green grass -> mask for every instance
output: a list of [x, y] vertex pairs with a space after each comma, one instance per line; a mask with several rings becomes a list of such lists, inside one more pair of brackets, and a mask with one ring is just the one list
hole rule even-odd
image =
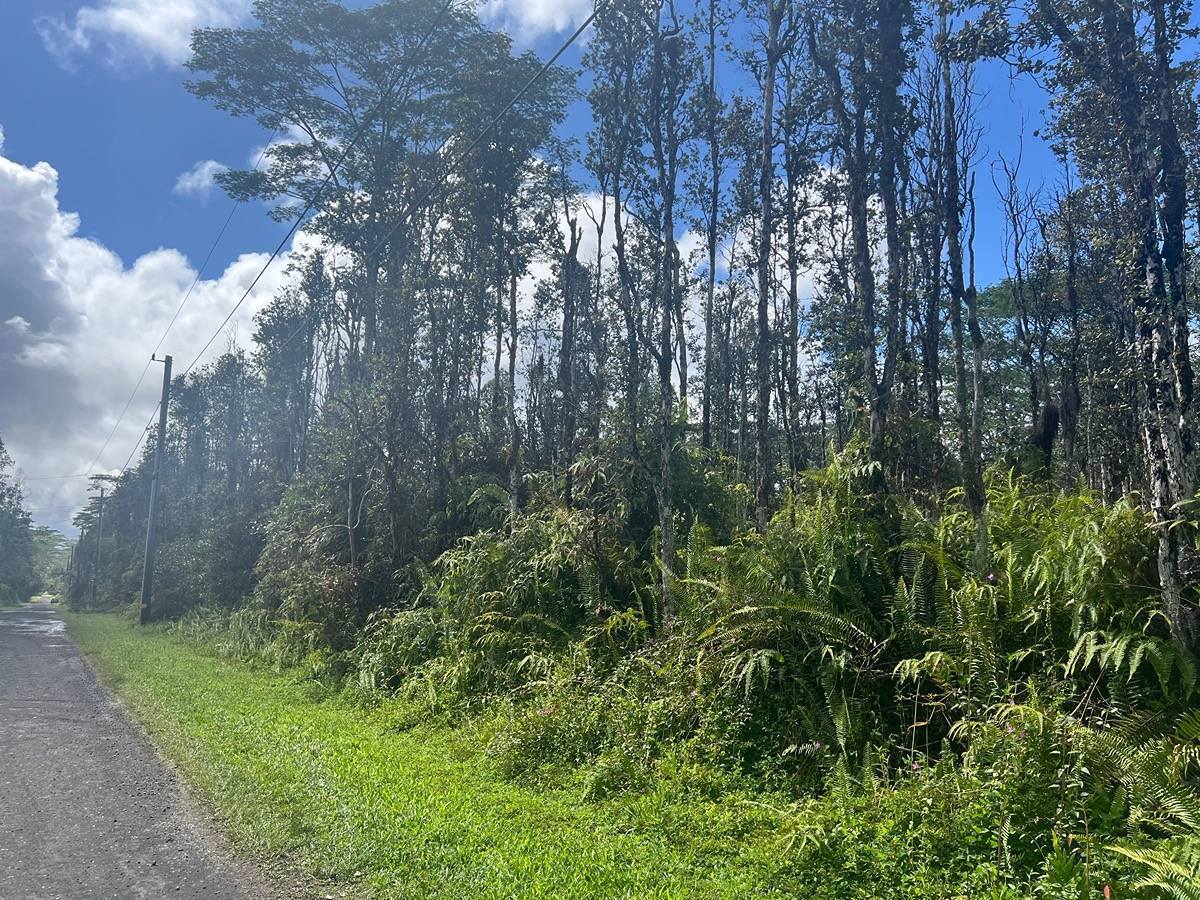
[[139, 631], [117, 615], [69, 614], [68, 629], [108, 685], [115, 690], [226, 827], [235, 844], [251, 852], [278, 856], [318, 878], [348, 883], [367, 896], [416, 898], [615, 897], [784, 897], [798, 887], [784, 870], [789, 836], [785, 818], [765, 804], [687, 797], [666, 785], [648, 794], [584, 803], [577, 790], [560, 787], [531, 787], [501, 780], [490, 767], [475, 727], [422, 726], [399, 730], [400, 710], [386, 703], [369, 710], [320, 694], [314, 687], [217, 657], [198, 646], [155, 630]]

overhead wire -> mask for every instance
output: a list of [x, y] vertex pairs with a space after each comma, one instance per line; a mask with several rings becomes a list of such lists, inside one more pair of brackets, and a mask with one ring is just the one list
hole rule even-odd
[[[430, 188], [416, 201], [408, 205], [404, 215], [363, 257], [364, 261], [372, 258], [407, 222], [415, 210], [424, 206], [445, 183], [452, 173], [467, 157], [514, 108], [540, 79], [544, 77], [561, 57], [587, 29], [611, 0], [599, 0], [589, 15], [534, 75], [530, 77], [512, 98], [487, 124], [466, 147], [452, 158]], [[308, 323], [303, 323], [288, 336], [279, 347], [285, 347], [307, 327]], [[437, 156], [445, 151], [455, 136], [451, 135], [446, 137], [433, 154]]]
[[[600, 13], [612, 0], [599, 0], [586, 18], [535, 74], [530, 77], [510, 100], [461, 151], [454, 155], [431, 186], [422, 194], [419, 200], [409, 205], [405, 217], [395, 224], [366, 255], [367, 260], [392, 239], [414, 210], [424, 206], [445, 183], [452, 173], [487, 137], [554, 65], [595, 20]], [[212, 344], [223, 331], [318, 202], [341, 166], [378, 111], [378, 103], [376, 109], [366, 116], [349, 144], [333, 165], [315, 194], [306, 205], [245, 290], [216, 329], [181, 374], [189, 374]], [[121, 469], [121, 474], [127, 471], [134, 455], [157, 415], [160, 401]], [[448, 0], [418, 46], [418, 50], [423, 48], [455, 0]], [[308, 326], [306, 322], [290, 334], [280, 346], [286, 346]], [[455, 136], [451, 135], [445, 138], [435, 152], [435, 156], [445, 152]]]
[[[353, 148], [371, 122], [383, 102], [382, 96], [379, 102], [373, 110], [364, 118], [350, 144], [331, 168], [325, 179], [313, 198], [311, 198], [304, 209], [272, 253], [246, 290], [230, 310], [217, 329], [181, 374], [186, 375], [190, 373], [203, 355], [226, 326], [252, 292], [267, 270], [277, 257], [290, 238], [294, 235], [304, 218], [320, 198]], [[424, 33], [416, 48], [416, 52], [421, 52], [438, 27], [448, 11], [452, 8], [455, 0], [448, 0], [440, 9], [428, 31]], [[122, 466], [119, 474], [124, 474], [153, 423], [161, 404], [161, 400], [155, 408]], [[135, 393], [156, 353], [166, 335], [165, 332], [150, 359], [145, 366], [134, 390]], [[169, 331], [182, 309], [182, 303], [167, 329]], [[269, 141], [259, 158], [256, 170], [270, 145]], [[129, 406], [128, 400], [124, 409], [118, 420], [118, 426]], [[117, 425], [113, 429], [105, 443], [105, 447], [115, 432]], [[221, 232], [223, 234], [229, 222], [228, 218]], [[195, 287], [195, 281], [188, 293]], [[232, 218], [232, 210], [229, 218]]]
[[[89, 465], [83, 477], [89, 476], [103, 455], [128, 411], [156, 355], [187, 304], [227, 230], [237, 210], [244, 201], [240, 199], [236, 199], [207, 252], [192, 281], [145, 364], [119, 415], [98, 452]], [[269, 149], [278, 135], [276, 130], [262, 149], [254, 165], [254, 171], [257, 171]]]

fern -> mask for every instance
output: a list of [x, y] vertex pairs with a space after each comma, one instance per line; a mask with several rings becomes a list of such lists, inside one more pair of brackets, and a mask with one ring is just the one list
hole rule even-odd
[[1156, 895], [1174, 900], [1200, 900], [1200, 840], [1193, 838], [1165, 844], [1155, 848], [1135, 848], [1118, 844], [1109, 846], [1111, 850], [1132, 861], [1142, 869], [1142, 873], [1134, 882], [1132, 886], [1135, 890], [1152, 892]]

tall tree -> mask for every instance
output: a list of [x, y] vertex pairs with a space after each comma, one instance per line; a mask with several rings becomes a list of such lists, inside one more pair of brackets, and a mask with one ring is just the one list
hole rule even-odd
[[[1164, 610], [1180, 643], [1193, 651], [1200, 640], [1196, 593], [1199, 570], [1192, 524], [1180, 512], [1195, 498], [1196, 458], [1191, 406], [1194, 390], [1183, 266], [1186, 167], [1175, 121], [1179, 97], [1173, 56], [1188, 10], [1164, 0], [1090, 0], [1077, 9], [1064, 10], [1044, 0], [1038, 0], [1032, 42], [1053, 44], [1061, 53], [1054, 73], [1059, 89], [1068, 92], [1064, 104], [1079, 104], [1082, 94], [1108, 111], [1116, 124], [1123, 167], [1122, 185], [1126, 226], [1124, 262], [1128, 269], [1128, 290], [1135, 328], [1133, 340], [1144, 404], [1141, 428], [1149, 491], [1158, 534], [1158, 571]], [[1081, 129], [1072, 134], [1077, 159], [1095, 154], [1097, 135]], [[1144, 18], [1150, 19], [1149, 36], [1138, 24]]]

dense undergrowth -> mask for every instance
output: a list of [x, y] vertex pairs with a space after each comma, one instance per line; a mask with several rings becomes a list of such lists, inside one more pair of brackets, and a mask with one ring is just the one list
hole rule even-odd
[[[411, 721], [486, 722], [486, 748], [497, 773], [519, 782], [574, 787], [589, 801], [662, 789], [707, 798], [761, 793], [764, 803], [788, 803], [792, 826], [780, 850], [808, 896], [1098, 896], [1108, 885], [1115, 895], [1195, 897], [1200, 889], [1200, 715], [1193, 660], [1179, 651], [1158, 608], [1153, 535], [1134, 501], [1105, 504], [1083, 491], [1066, 493], [1010, 475], [993, 475], [988, 486], [989, 558], [980, 561], [973, 522], [951, 494], [937, 516], [909, 504], [871, 505], [860, 489], [869, 473], [846, 458], [804, 479], [761, 534], [736, 528], [738, 496], [723, 494], [697, 509], [667, 610], [658, 603], [654, 562], [620, 540], [624, 510], [594, 472], [587, 498], [574, 509], [534, 496], [516, 521], [497, 521], [444, 553], [430, 570], [416, 573], [410, 603], [372, 613], [358, 639], [342, 640], [321, 623], [322, 609], [342, 623], [346, 613], [315, 603], [303, 567], [261, 572], [257, 604], [233, 613], [195, 610], [174, 626], [182, 634], [215, 642], [227, 654], [298, 671], [366, 699], [396, 694]], [[485, 493], [472, 499], [482, 517], [505, 498]]]

